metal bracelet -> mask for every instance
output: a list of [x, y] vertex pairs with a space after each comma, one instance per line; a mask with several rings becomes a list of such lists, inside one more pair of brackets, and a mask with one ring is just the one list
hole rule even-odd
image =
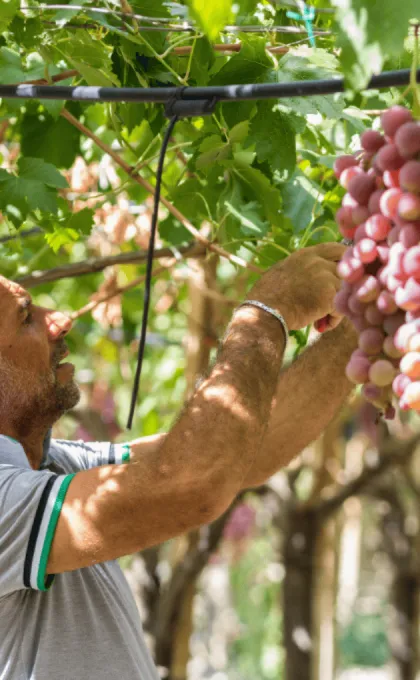
[[259, 301], [255, 300], [247, 300], [240, 304], [237, 309], [247, 305], [256, 307], [270, 314], [278, 320], [282, 326], [285, 338], [286, 345], [288, 340], [289, 335], [289, 331], [285, 320], [281, 314], [272, 308]]

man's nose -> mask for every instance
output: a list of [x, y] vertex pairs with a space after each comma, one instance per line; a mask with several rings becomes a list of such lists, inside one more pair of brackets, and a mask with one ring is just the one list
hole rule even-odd
[[66, 315], [58, 311], [48, 311], [46, 317], [46, 321], [49, 333], [54, 340], [64, 336], [69, 332], [72, 326], [72, 320]]

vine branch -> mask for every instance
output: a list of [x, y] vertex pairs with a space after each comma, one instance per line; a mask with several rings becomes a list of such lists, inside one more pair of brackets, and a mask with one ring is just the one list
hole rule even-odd
[[[133, 251], [105, 257], [93, 258], [83, 261], [64, 265], [47, 270], [33, 272], [29, 275], [15, 279], [18, 283], [26, 288], [31, 288], [35, 286], [65, 278], [72, 278], [99, 272], [110, 266], [146, 262], [147, 258], [147, 251]], [[206, 249], [201, 245], [194, 242], [177, 248], [176, 252], [184, 256], [191, 258], [201, 257], [206, 254]], [[174, 249], [166, 247], [164, 248], [156, 249], [154, 255], [155, 259], [174, 256]]]
[[394, 465], [401, 465], [407, 462], [410, 457], [414, 454], [420, 442], [420, 436], [416, 436], [403, 443], [395, 439], [389, 440], [380, 453], [379, 462], [374, 466], [365, 468], [360, 475], [339, 490], [336, 494], [313, 505], [313, 509], [319, 516], [326, 517], [330, 515], [338, 509], [350, 497], [364, 492], [369, 485], [377, 476], [382, 474]]

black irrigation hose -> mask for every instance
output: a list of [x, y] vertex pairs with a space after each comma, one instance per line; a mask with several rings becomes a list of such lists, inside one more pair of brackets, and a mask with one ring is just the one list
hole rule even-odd
[[[202, 115], [211, 112], [217, 102], [263, 99], [275, 99], [289, 97], [333, 94], [345, 91], [345, 81], [341, 78], [335, 79], [292, 82], [287, 83], [232, 85], [226, 86], [164, 88], [111, 88], [84, 86], [75, 87], [25, 84], [17, 85], [0, 85], [0, 97], [22, 99], [48, 99], [104, 102], [109, 101], [166, 103], [166, 115], [171, 118], [165, 133], [160, 153], [156, 181], [154, 205], [148, 253], [144, 298], [144, 308], [136, 369], [127, 428], [131, 429], [138, 393], [143, 360], [150, 300], [153, 259], [163, 168], [166, 151], [170, 136], [179, 116], [187, 116]], [[372, 77], [365, 89], [376, 89], [410, 84], [410, 69], [395, 71], [391, 71]], [[416, 80], [420, 82], [420, 68], [416, 75]]]
[[[90, 86], [66, 86], [22, 84], [16, 85], [0, 85], [0, 97], [18, 99], [39, 99], [70, 100], [100, 102], [138, 102], [167, 103], [175, 97], [183, 101], [215, 100], [219, 102], [264, 99], [273, 99], [289, 97], [301, 97], [315, 95], [325, 95], [343, 92], [347, 89], [343, 78], [301, 81], [282, 83], [253, 84], [198, 87], [126, 88], [113, 88]], [[378, 89], [396, 86], [408, 85], [410, 81], [410, 69], [385, 72], [371, 78], [365, 89]], [[420, 69], [417, 69], [417, 81], [420, 82]]]
[[179, 117], [174, 115], [170, 120], [165, 133], [160, 152], [158, 167], [156, 175], [156, 183], [154, 201], [154, 205], [148, 251], [144, 298], [144, 307], [139, 345], [137, 364], [127, 425], [127, 429], [131, 429], [136, 404], [140, 381], [145, 345], [151, 290], [151, 282], [156, 231], [160, 198], [161, 183], [165, 156], [170, 137], [174, 127]]

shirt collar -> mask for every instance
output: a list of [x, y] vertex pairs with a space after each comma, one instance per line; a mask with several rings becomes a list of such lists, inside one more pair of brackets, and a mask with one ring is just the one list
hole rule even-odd
[[[8, 436], [0, 434], [0, 464], [11, 464], [18, 467], [31, 468], [25, 452], [20, 442]], [[51, 440], [51, 428], [47, 433], [47, 434], [44, 440], [42, 461], [41, 462], [40, 469], [45, 469], [50, 462], [49, 452]]]
[[21, 444], [15, 440], [5, 435], [0, 435], [0, 464], [9, 464], [16, 467], [29, 468], [30, 470], [30, 465], [24, 450]]

